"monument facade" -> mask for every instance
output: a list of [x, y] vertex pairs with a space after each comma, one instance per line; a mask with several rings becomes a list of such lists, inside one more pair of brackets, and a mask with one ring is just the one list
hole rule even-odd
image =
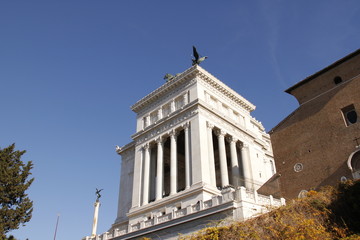
[[280, 206], [285, 201], [260, 194], [256, 191], [276, 173], [270, 138], [261, 123], [251, 116], [255, 106], [197, 64], [173, 78], [134, 104], [131, 108], [137, 115], [136, 131], [132, 136], [133, 141], [122, 147], [117, 147], [117, 152], [121, 157], [121, 174], [117, 218], [109, 231], [97, 237], [101, 239], [136, 239], [142, 237], [150, 237], [154, 239], [177, 239], [178, 234], [188, 234], [205, 226], [210, 222], [224, 219], [233, 220], [244, 220], [267, 210], [267, 206]]

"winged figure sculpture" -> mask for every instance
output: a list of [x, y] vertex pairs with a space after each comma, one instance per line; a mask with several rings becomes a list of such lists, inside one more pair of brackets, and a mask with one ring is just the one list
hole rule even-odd
[[192, 60], [192, 65], [195, 66], [193, 65], [198, 65], [206, 59], [208, 58], [207, 56], [201, 57], [200, 56], [197, 51], [195, 46], [193, 46], [193, 56], [194, 58]]
[[97, 196], [96, 202], [97, 201], [100, 199], [101, 195], [100, 192], [104, 189], [100, 189], [100, 190], [96, 188], [96, 193], [95, 193]]

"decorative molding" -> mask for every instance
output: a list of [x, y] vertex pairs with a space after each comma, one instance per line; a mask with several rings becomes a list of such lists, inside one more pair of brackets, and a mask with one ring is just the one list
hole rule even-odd
[[214, 124], [211, 124], [211, 123], [207, 121], [207, 128], [213, 129], [214, 128]]
[[143, 150], [148, 150], [150, 147], [149, 143], [145, 143], [142, 147]]
[[214, 98], [220, 103], [228, 105], [233, 112], [234, 110], [242, 115], [247, 114], [245, 115], [249, 115], [249, 110], [240, 105], [236, 102], [226, 96], [223, 95], [222, 92], [218, 91], [218, 89], [213, 86], [206, 81], [199, 81], [199, 83], [206, 89], [204, 90], [206, 97], [206, 101], [210, 100], [208, 99], [210, 98]]
[[214, 89], [215, 89], [222, 94], [219, 95], [227, 96], [226, 97], [245, 109], [250, 112], [254, 110], [255, 110], [256, 106], [251, 103], [243, 97], [237, 93], [225, 84], [208, 72], [204, 69], [199, 66], [198, 65], [200, 72], [196, 75], [199, 76], [206, 83]]
[[188, 130], [190, 126], [189, 120], [188, 122], [184, 123], [182, 126], [184, 130]]
[[189, 119], [194, 116], [199, 112], [196, 108], [192, 108], [185, 111], [179, 114], [173, 116], [162, 123], [158, 125], [156, 125], [151, 129], [145, 132], [141, 132], [140, 134], [135, 134], [133, 137], [135, 141], [136, 138], [136, 145], [142, 144], [144, 142], [149, 140], [150, 139], [152, 140], [158, 136], [167, 135], [169, 135], [169, 131], [178, 127], [181, 127], [180, 123]]
[[249, 145], [250, 144], [246, 143], [243, 142], [241, 147], [245, 149], [249, 149]]
[[297, 172], [301, 172], [303, 169], [303, 164], [301, 163], [296, 163], [294, 166], [294, 171]]
[[176, 137], [179, 135], [179, 131], [177, 131], [174, 129], [173, 129], [169, 131], [168, 134], [169, 136], [174, 138], [176, 141]]
[[197, 71], [198, 73], [197, 65], [196, 65], [186, 70], [178, 76], [171, 80], [167, 82], [134, 104], [131, 108], [134, 112], [139, 113], [147, 106], [151, 104], [153, 105], [154, 102], [165, 95], [169, 96], [174, 94], [169, 94], [169, 92], [173, 91], [178, 92], [182, 90], [190, 85], [196, 81], [191, 81], [189, 82], [185, 85], [180, 88], [178, 87], [182, 84], [191, 78], [196, 76]]
[[156, 138], [156, 140], [155, 140], [157, 144], [163, 144], [163, 142], [164, 138], [162, 136], [158, 136], [160, 137]]
[[224, 119], [219, 116], [219, 115], [209, 111], [209, 109], [205, 108], [199, 108], [199, 110], [200, 114], [206, 117], [206, 118], [211, 121], [207, 121], [208, 127], [213, 125], [212, 129], [216, 126], [220, 127], [230, 134], [231, 135], [237, 138], [241, 141], [251, 141], [256, 137], [254, 134], [250, 133], [247, 131], [242, 129], [237, 126], [235, 127], [233, 123], [230, 123]]
[[[160, 98], [165, 95], [169, 95], [169, 92], [176, 91], [176, 92], [181, 91], [185, 88], [201, 79], [210, 86], [215, 89], [223, 95], [244, 108], [250, 112], [255, 110], [255, 106], [218, 79], [201, 67], [197, 65], [195, 65], [186, 70], [178, 76], [164, 84], [134, 104], [131, 108], [134, 112], [139, 113], [145, 108], [151, 104], [152, 106]], [[185, 82], [190, 79], [192, 80], [180, 88], [178, 87]]]
[[[235, 190], [231, 189], [224, 189], [220, 195], [215, 196], [211, 199], [205, 201], [200, 199], [196, 204], [190, 204], [179, 209], [172, 204], [170, 204], [160, 207], [161, 205], [151, 207], [152, 213], [149, 218], [144, 216], [143, 213], [150, 210], [140, 209], [129, 214], [130, 220], [125, 222], [120, 223], [113, 225], [110, 231], [94, 237], [86, 237], [85, 240], [94, 240], [99, 238], [104, 239], [114, 239], [122, 236], [124, 239], [137, 238], [151, 232], [155, 232], [169, 226], [173, 220], [177, 220], [177, 223], [173, 222], [175, 225], [193, 221], [202, 217], [220, 213], [237, 208], [241, 205], [244, 208], [252, 211], [251, 215], [255, 215], [269, 211], [267, 206], [278, 207], [285, 205], [285, 198], [277, 199], [272, 196], [273, 195], [267, 196], [259, 194], [255, 191], [250, 191], [243, 187], [241, 187]], [[160, 212], [159, 210], [165, 207], [171, 211], [163, 215], [156, 215]], [[243, 203], [245, 203], [252, 203], [249, 205]]]
[[124, 152], [129, 149], [135, 145], [135, 142], [133, 141], [129, 143], [122, 147], [120, 147], [117, 145], [115, 146], [115, 150], [117, 154], [122, 155], [123, 155]]
[[227, 133], [227, 132], [221, 129], [216, 129], [215, 131], [215, 135], [219, 137], [224, 137]]
[[235, 143], [239, 141], [238, 139], [233, 136], [228, 136], [227, 135], [226, 140], [230, 143], [234, 142]]

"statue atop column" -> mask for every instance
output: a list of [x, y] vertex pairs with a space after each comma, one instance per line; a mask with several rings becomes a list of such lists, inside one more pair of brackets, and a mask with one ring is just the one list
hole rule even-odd
[[100, 192], [104, 189], [100, 189], [100, 190], [96, 188], [96, 193], [95, 193], [97, 197], [96, 201], [98, 202], [101, 197], [101, 196]]
[[91, 233], [92, 238], [96, 236], [97, 225], [98, 219], [98, 213], [100, 205], [100, 203], [99, 199], [101, 198], [101, 194], [99, 193], [104, 189], [100, 189], [100, 190], [96, 188], [96, 193], [95, 191], [96, 197], [97, 195], [96, 201], [94, 205], [94, 216], [93, 220], [92, 235]]

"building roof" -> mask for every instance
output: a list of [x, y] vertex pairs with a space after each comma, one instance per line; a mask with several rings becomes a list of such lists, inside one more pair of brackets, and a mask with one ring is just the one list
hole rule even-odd
[[297, 88], [305, 84], [315, 78], [332, 69], [336, 67], [346, 61], [360, 54], [360, 49], [357, 49], [357, 50], [342, 58], [338, 60], [332, 64], [317, 72], [312, 75], [309, 76], [303, 80], [294, 85], [286, 90], [284, 91], [287, 93], [291, 94], [292, 91]]
[[196, 76], [198, 76], [205, 81], [221, 92], [225, 95], [248, 111], [252, 111], [255, 110], [255, 106], [247, 100], [218, 79], [204, 69], [198, 65], [194, 65], [186, 70], [182, 73], [164, 84], [146, 96], [141, 99], [132, 106], [131, 107], [132, 110], [137, 113], [147, 106], [155, 101], [160, 97], [168, 93], [177, 87], [185, 81]]

